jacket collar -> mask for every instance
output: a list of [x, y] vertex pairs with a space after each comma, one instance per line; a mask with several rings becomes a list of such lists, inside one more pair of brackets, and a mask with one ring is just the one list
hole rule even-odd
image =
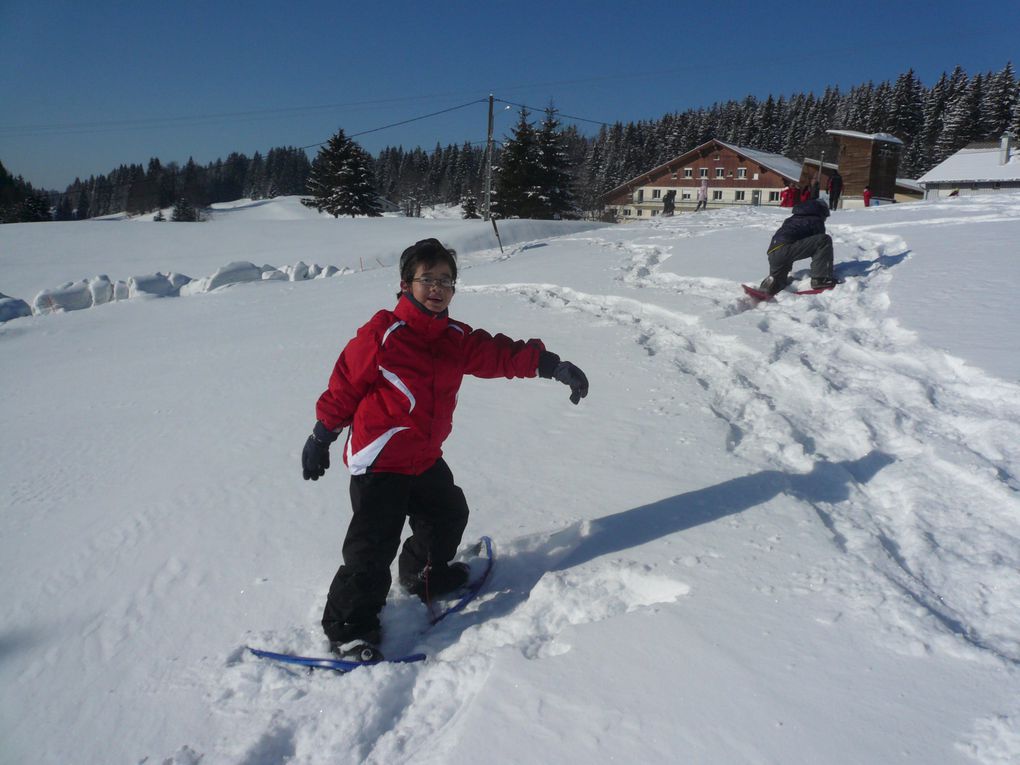
[[434, 339], [445, 332], [449, 324], [448, 309], [439, 314], [434, 314], [408, 293], [402, 293], [394, 310], [395, 315], [415, 331], [424, 335], [430, 339]]

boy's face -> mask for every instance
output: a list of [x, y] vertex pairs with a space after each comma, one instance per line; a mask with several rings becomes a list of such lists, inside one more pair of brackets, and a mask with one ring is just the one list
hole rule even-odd
[[[436, 283], [435, 280], [442, 280], [453, 281], [452, 273], [448, 265], [440, 261], [431, 267], [426, 264], [419, 264], [415, 272], [414, 278], [411, 284], [401, 283], [401, 289], [406, 292], [409, 288], [412, 295], [431, 312], [440, 313], [448, 308], [454, 294], [454, 287], [445, 288]], [[427, 286], [419, 281], [424, 278], [434, 280], [432, 284]]]

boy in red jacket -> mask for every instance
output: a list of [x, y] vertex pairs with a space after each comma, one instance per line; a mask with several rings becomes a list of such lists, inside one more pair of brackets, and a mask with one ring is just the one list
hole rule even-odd
[[447, 310], [455, 291], [457, 272], [455, 252], [434, 239], [424, 239], [406, 249], [400, 257], [400, 291], [395, 309], [379, 311], [345, 347], [334, 367], [329, 383], [316, 405], [317, 421], [301, 455], [304, 479], [318, 480], [329, 466], [329, 445], [349, 426], [343, 458], [351, 474], [350, 492], [353, 514], [343, 546], [343, 563], [333, 579], [321, 621], [332, 651], [341, 658], [368, 661], [382, 659], [380, 616], [391, 583], [390, 566], [397, 553], [405, 517], [409, 517], [412, 533], [401, 549], [398, 564], [400, 586], [424, 601], [454, 591], [466, 583], [469, 573], [466, 564], [449, 564], [459, 546], [469, 515], [467, 503], [442, 455], [442, 444], [451, 431], [457, 394], [464, 374], [485, 378], [546, 377], [570, 385], [572, 404], [587, 396], [588, 382], [582, 370], [547, 351], [540, 340], [515, 341], [501, 334], [493, 335], [449, 318]]

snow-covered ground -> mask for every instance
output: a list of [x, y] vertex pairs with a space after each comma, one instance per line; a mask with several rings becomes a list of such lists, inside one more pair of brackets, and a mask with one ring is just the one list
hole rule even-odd
[[[832, 292], [753, 306], [738, 286], [764, 277], [766, 244], [783, 213], [773, 209], [721, 210], [608, 228], [506, 221], [502, 255], [487, 228], [473, 221], [323, 220], [286, 200], [238, 205], [199, 225], [142, 226], [130, 221], [0, 226], [0, 291], [31, 301], [36, 291], [104, 273], [114, 280], [159, 271], [207, 277], [229, 262], [333, 264], [353, 271], [330, 279], [240, 284], [177, 298], [118, 301], [79, 311], [29, 316], [0, 324], [2, 521], [0, 554], [0, 761], [14, 763], [307, 763], [374, 762], [1012, 763], [1020, 760], [1020, 318], [1013, 295], [1020, 276], [1020, 194], [836, 212], [830, 221], [842, 285]], [[245, 645], [317, 655], [326, 651], [317, 623], [349, 516], [346, 475], [338, 462], [321, 482], [302, 482], [298, 457], [332, 364], [345, 342], [396, 290], [395, 256], [410, 242], [433, 234], [461, 251], [461, 282], [451, 314], [472, 325], [543, 341], [587, 371], [592, 393], [576, 408], [554, 381], [465, 381], [446, 456], [473, 509], [467, 536], [492, 535], [498, 555], [493, 580], [476, 607], [423, 634], [424, 607], [395, 592], [384, 614], [389, 653], [423, 649], [427, 663], [310, 674], [256, 660]]]

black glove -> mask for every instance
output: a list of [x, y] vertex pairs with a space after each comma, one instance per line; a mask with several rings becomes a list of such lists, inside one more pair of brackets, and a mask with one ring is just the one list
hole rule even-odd
[[576, 405], [588, 394], [588, 381], [583, 371], [572, 363], [567, 361], [561, 361], [558, 355], [547, 351], [541, 351], [539, 359], [538, 372], [541, 377], [555, 379], [571, 388], [570, 401]]
[[329, 449], [330, 444], [338, 438], [339, 434], [329, 430], [322, 423], [317, 421], [303, 448], [302, 459], [303, 476], [305, 480], [318, 480], [330, 466]]

